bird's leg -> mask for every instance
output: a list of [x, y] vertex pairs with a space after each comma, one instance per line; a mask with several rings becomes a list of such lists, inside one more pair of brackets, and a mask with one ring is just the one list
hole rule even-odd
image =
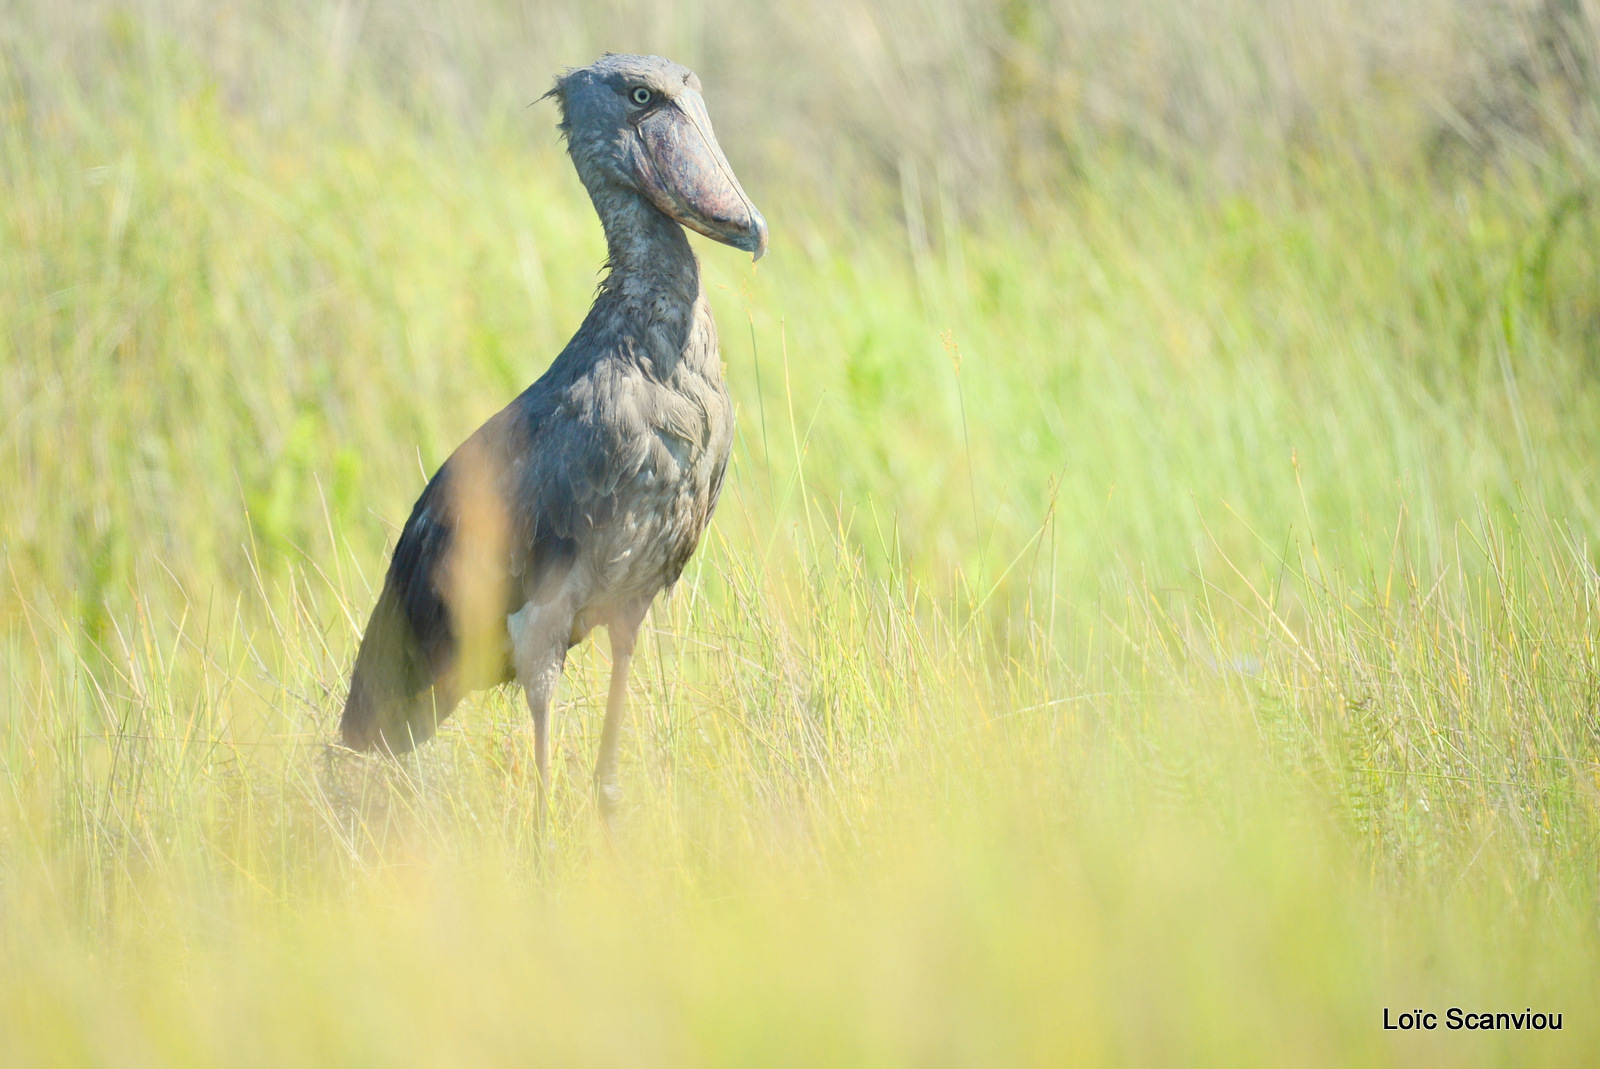
[[507, 622], [513, 645], [513, 654], [518, 680], [524, 688], [535, 734], [535, 761], [538, 775], [539, 821], [542, 829], [547, 808], [550, 785], [549, 757], [550, 743], [550, 706], [564, 664], [572, 613], [560, 611], [561, 606], [553, 602], [542, 606], [526, 605], [518, 613], [508, 616]]
[[649, 605], [648, 601], [631, 605], [618, 611], [608, 624], [612, 658], [612, 667], [607, 706], [594, 775], [595, 798], [602, 818], [609, 831], [612, 816], [621, 797], [616, 770], [620, 729], [626, 713], [628, 671], [638, 631]]

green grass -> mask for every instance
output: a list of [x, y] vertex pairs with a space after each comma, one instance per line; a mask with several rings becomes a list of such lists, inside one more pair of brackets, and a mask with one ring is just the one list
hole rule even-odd
[[[544, 111], [507, 106], [458, 131], [365, 76], [283, 114], [233, 101], [199, 45], [108, 15], [111, 63], [87, 80], [15, 46], [0, 90], [0, 546], [0, 1064], [130, 1064], [1591, 1064], [1600, 1048], [1600, 573], [1591, 536], [1600, 526], [1600, 196], [1581, 152], [1503, 159], [1467, 177], [1333, 143], [1303, 150], [1268, 181], [1200, 181], [1109, 137], [1043, 196], [974, 216], [940, 195], [859, 177], [854, 210], [808, 196], [807, 179], [723, 130], [723, 143], [773, 227], [769, 260], [700, 245], [741, 432], [719, 516], [677, 591], [646, 622], [624, 751], [625, 813], [615, 851], [601, 837], [587, 789], [609, 668], [603, 642], [575, 649], [560, 696], [550, 838], [535, 839], [527, 714], [511, 689], [474, 698], [415, 759], [393, 765], [330, 750], [349, 664], [397, 527], [426, 477], [462, 438], [543, 370], [587, 309], [604, 243]], [[1559, 1034], [1384, 1033], [1382, 1012], [1448, 1009], [1563, 1012]]]

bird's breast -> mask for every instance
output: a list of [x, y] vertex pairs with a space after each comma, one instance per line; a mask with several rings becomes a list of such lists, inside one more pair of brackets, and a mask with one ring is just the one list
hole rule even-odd
[[609, 523], [595, 531], [588, 560], [594, 578], [595, 602], [608, 604], [652, 595], [675, 581], [697, 546], [708, 524], [732, 446], [733, 410], [723, 382], [713, 331], [693, 331], [690, 342], [700, 342], [696, 352], [685, 352], [666, 377], [658, 378], [643, 371], [627, 385], [637, 420], [630, 433], [635, 442], [627, 451], [639, 458], [638, 468], [615, 485]]

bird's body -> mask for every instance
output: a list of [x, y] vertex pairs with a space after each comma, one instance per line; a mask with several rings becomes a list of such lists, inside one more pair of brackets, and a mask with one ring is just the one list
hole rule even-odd
[[[678, 221], [758, 253], [765, 247], [765, 222], [744, 197], [711, 136], [692, 73], [661, 59], [610, 56], [558, 82], [570, 151], [606, 229], [610, 271], [580, 329], [542, 377], [473, 434], [432, 477], [404, 527], [355, 664], [341, 728], [347, 746], [400, 753], [426, 738], [467, 692], [517, 678], [524, 684], [535, 723], [541, 779], [546, 775], [548, 705], [567, 650], [596, 626], [607, 626], [613, 649], [612, 693], [595, 776], [604, 801], [613, 799], [616, 735], [634, 635], [656, 593], [676, 581], [699, 542], [717, 502], [733, 439], [733, 411], [722, 378], [715, 328], [695, 257]], [[665, 101], [639, 118], [622, 109], [619, 127], [607, 91]], [[617, 167], [616, 133], [632, 129], [644, 158]]]

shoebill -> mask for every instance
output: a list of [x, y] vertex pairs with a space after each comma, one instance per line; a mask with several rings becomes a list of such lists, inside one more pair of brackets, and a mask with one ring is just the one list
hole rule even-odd
[[605, 230], [608, 272], [581, 327], [542, 376], [461, 445], [430, 479], [402, 530], [356, 658], [340, 728], [344, 744], [398, 755], [427, 740], [467, 693], [516, 679], [524, 688], [533, 723], [541, 802], [549, 786], [550, 704], [569, 649], [602, 624], [609, 633], [613, 670], [594, 776], [597, 802], [607, 822], [620, 797], [615, 772], [630, 660], [642, 620], [658, 592], [673, 585], [694, 552], [717, 504], [733, 437], [733, 412], [722, 376], [716, 329], [686, 228], [760, 258], [767, 246], [767, 224], [742, 188], [715, 138], [695, 73], [659, 57], [608, 54], [593, 65], [565, 72], [548, 94], [559, 106], [567, 150]]

